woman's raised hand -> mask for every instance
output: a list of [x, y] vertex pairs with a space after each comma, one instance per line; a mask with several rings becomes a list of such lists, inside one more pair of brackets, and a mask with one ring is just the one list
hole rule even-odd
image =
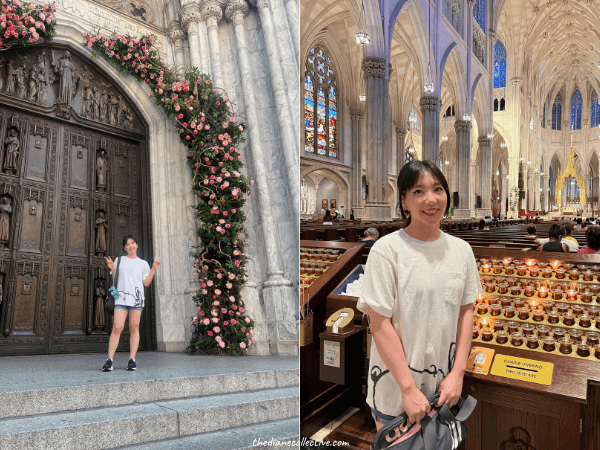
[[157, 257], [154, 262], [153, 265], [152, 269], [156, 270], [156, 268], [157, 270], [160, 264], [160, 257]]
[[114, 263], [110, 257], [105, 257], [106, 262], [107, 260], [107, 265], [111, 272], [115, 273], [115, 268]]

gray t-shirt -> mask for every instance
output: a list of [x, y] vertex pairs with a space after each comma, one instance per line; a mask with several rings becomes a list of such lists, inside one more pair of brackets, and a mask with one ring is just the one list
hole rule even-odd
[[[482, 289], [472, 249], [467, 242], [442, 232], [435, 242], [423, 242], [411, 237], [402, 229], [378, 240], [371, 249], [365, 270], [362, 292], [357, 305], [358, 311], [368, 312], [367, 306], [382, 316], [388, 317], [399, 336], [416, 386], [427, 396], [436, 392], [443, 378], [449, 374], [453, 363], [456, 346], [457, 324], [461, 306], [473, 303]], [[368, 381], [367, 403], [383, 414], [396, 416], [403, 412], [401, 391], [392, 374], [388, 372], [373, 338], [371, 342], [371, 354]], [[378, 378], [375, 390], [373, 378]]]
[[[117, 289], [119, 296], [115, 301], [115, 305], [120, 305], [134, 307], [143, 307], [145, 298], [143, 280], [146, 279], [150, 272], [149, 264], [144, 260], [139, 258], [131, 259], [126, 256], [121, 256], [114, 261], [115, 268], [119, 267], [119, 276]], [[118, 267], [119, 258], [122, 261]]]

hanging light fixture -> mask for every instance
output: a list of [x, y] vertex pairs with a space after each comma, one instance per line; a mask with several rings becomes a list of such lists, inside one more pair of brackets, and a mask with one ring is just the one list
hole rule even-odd
[[506, 148], [507, 146], [506, 142], [505, 143], [504, 141], [500, 144], [501, 148]]
[[500, 174], [498, 169], [496, 172], [496, 176], [499, 176]]
[[364, 47], [364, 45], [368, 45], [370, 42], [370, 36], [367, 32], [363, 31], [358, 31], [355, 35], [356, 43]]
[[488, 139], [493, 139], [494, 135], [493, 133], [488, 133], [487, 136]]
[[445, 165], [449, 165], [449, 161], [447, 160], [445, 160]]
[[359, 95], [359, 99], [361, 102], [365, 102], [366, 100], [366, 96], [365, 94], [361, 94]]
[[431, 55], [431, 5], [429, 2], [429, 24], [428, 33], [429, 37], [428, 44], [428, 71], [426, 76], [426, 80], [424, 88], [426, 95], [430, 95], [434, 92], [435, 88], [432, 78], [431, 69], [430, 59]]
[[441, 137], [441, 140], [444, 141], [448, 141], [449, 137], [446, 135], [445, 135]]
[[[471, 119], [471, 115], [467, 113], [463, 114], [463, 120], [466, 121], [470, 121]], [[468, 101], [468, 96], [467, 98], [467, 103]]]

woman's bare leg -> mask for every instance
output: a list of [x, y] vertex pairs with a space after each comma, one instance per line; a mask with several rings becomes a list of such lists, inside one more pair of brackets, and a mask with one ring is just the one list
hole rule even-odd
[[131, 310], [129, 316], [130, 345], [130, 358], [134, 360], [138, 349], [140, 337], [139, 332], [139, 325], [142, 311], [138, 310]]
[[128, 311], [121, 309], [114, 309], [114, 322], [112, 332], [109, 339], [109, 343], [108, 358], [113, 359], [115, 353], [119, 342], [120, 336], [123, 330]]

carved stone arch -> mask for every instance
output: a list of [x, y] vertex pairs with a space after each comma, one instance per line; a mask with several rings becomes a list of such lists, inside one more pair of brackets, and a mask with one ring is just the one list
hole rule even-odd
[[[348, 65], [352, 62], [344, 58], [337, 42], [328, 29], [319, 32], [313, 41], [311, 45], [307, 47], [302, 60], [302, 64], [301, 68], [303, 74], [306, 61], [310, 50], [316, 46], [321, 46], [326, 50], [332, 61], [336, 71], [338, 98], [338, 103], [340, 106], [343, 102], [339, 99], [352, 98], [358, 100], [358, 91], [354, 96], [350, 93], [357, 91], [358, 87], [352, 74], [352, 68]], [[351, 100], [350, 104], [354, 104]]]
[[321, 175], [325, 176], [331, 180], [336, 184], [340, 198], [340, 206], [343, 199], [344, 203], [343, 204], [345, 208], [345, 215], [349, 217], [350, 199], [349, 195], [350, 191], [350, 184], [345, 175], [345, 174], [335, 169], [319, 166], [312, 166], [301, 171], [300, 179], [302, 180], [308, 175], [316, 171], [319, 171]]

